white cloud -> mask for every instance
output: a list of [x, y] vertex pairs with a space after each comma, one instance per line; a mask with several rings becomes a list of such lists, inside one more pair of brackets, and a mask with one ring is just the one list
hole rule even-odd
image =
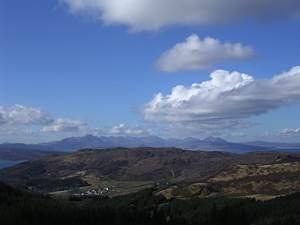
[[252, 57], [254, 53], [251, 47], [243, 45], [239, 43], [231, 44], [233, 43], [222, 43], [218, 40], [213, 38], [207, 37], [202, 40], [197, 35], [193, 34], [186, 39], [185, 42], [179, 43], [169, 50], [163, 53], [157, 63], [158, 68], [163, 71], [168, 72], [174, 72], [182, 70], [194, 70], [203, 69], [211, 66], [222, 61], [231, 60], [244, 60]]
[[31, 107], [20, 105], [14, 105], [12, 106], [0, 106], [0, 136], [18, 135], [23, 136], [31, 134], [48, 135], [65, 135], [63, 134], [80, 135], [90, 134], [97, 135], [105, 135], [128, 136], [147, 136], [152, 132], [151, 129], [137, 125], [135, 126], [129, 126], [125, 124], [120, 124], [111, 128], [93, 128], [89, 126], [86, 122], [79, 120], [67, 118], [56, 118], [51, 114], [38, 108]]
[[63, 118], [59, 118], [48, 124], [46, 126], [42, 127], [41, 131], [46, 132], [76, 132], [85, 131], [88, 129], [88, 125], [82, 121], [69, 119]]
[[144, 112], [145, 119], [152, 121], [192, 123], [196, 123], [207, 128], [225, 125], [225, 127], [232, 126], [236, 123], [240, 127], [239, 120], [262, 114], [267, 112], [292, 103], [300, 102], [300, 66], [293, 68], [289, 71], [265, 80], [256, 80], [251, 76], [237, 72], [230, 72], [222, 70], [215, 71], [210, 75], [211, 80], [200, 83], [193, 84], [189, 87], [179, 85], [173, 88], [170, 94], [164, 95], [161, 93], [156, 94], [149, 103], [145, 105]]
[[56, 119], [49, 113], [37, 108], [20, 105], [15, 105], [11, 106], [0, 106], [0, 133], [12, 134], [23, 133], [30, 130], [34, 130], [34, 132], [38, 132], [38, 130], [45, 132], [74, 132], [89, 131], [88, 125], [82, 121], [65, 118], [60, 118]]
[[293, 129], [287, 128], [284, 129], [279, 132], [280, 137], [281, 136], [286, 136], [291, 137], [296, 136], [300, 136], [300, 128]]
[[151, 130], [149, 129], [145, 129], [139, 126], [129, 126], [125, 124], [120, 124], [111, 128], [110, 132], [112, 135], [123, 136], [146, 136], [150, 134], [151, 132]]
[[45, 112], [38, 108], [28, 107], [20, 105], [15, 105], [11, 106], [0, 106], [0, 126], [3, 125], [26, 125], [31, 124], [29, 125], [41, 124], [45, 124], [51, 122], [51, 119], [48, 113]]
[[100, 20], [105, 24], [119, 24], [128, 26], [134, 30], [156, 30], [164, 26], [177, 25], [206, 25], [227, 23], [244, 20], [256, 20], [278, 18], [291, 18], [299, 16], [300, 8], [300, 0], [223, 0], [169, 0], [57, 0], [67, 6], [73, 14], [87, 15]]

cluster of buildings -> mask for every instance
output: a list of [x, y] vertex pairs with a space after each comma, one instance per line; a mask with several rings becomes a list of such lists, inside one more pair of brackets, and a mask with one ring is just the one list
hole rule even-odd
[[110, 187], [103, 187], [105, 188], [93, 189], [92, 189], [79, 193], [72, 194], [71, 198], [72, 197], [74, 199], [80, 199], [93, 198], [101, 196], [105, 196], [112, 191], [112, 188]]

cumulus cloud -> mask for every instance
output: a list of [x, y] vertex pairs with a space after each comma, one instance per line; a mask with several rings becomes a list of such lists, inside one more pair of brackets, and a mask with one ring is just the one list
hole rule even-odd
[[157, 63], [158, 68], [165, 72], [174, 72], [182, 70], [194, 70], [203, 69], [211, 66], [222, 61], [233, 60], [244, 60], [249, 58], [253, 56], [254, 52], [251, 47], [243, 45], [239, 43], [231, 44], [233, 43], [222, 43], [218, 40], [210, 37], [207, 37], [201, 40], [197, 35], [193, 34], [186, 39], [185, 42], [179, 43], [169, 50], [163, 53]]
[[258, 80], [249, 75], [237, 72], [232, 72], [221, 70], [217, 70], [210, 74], [211, 79], [201, 83], [195, 83], [188, 87], [179, 85], [173, 88], [170, 94], [164, 95], [161, 93], [156, 94], [152, 100], [144, 107], [144, 113], [145, 119], [152, 121], [172, 122], [195, 123], [209, 127], [226, 125], [233, 126], [235, 122], [239, 127], [240, 125], [238, 121], [255, 115], [259, 115], [289, 104], [300, 102], [300, 65], [270, 79]]
[[279, 132], [280, 137], [281, 136], [286, 136], [290, 137], [291, 135], [291, 137], [296, 136], [300, 136], [300, 128], [293, 129], [287, 128], [284, 129]]
[[0, 126], [3, 125], [25, 125], [32, 124], [30, 125], [41, 124], [45, 124], [51, 122], [52, 119], [51, 119], [49, 114], [45, 112], [38, 108], [28, 107], [20, 105], [14, 105], [12, 106], [0, 106]]
[[69, 119], [63, 118], [59, 118], [57, 119], [43, 127], [42, 127], [41, 131], [46, 132], [77, 132], [84, 131], [88, 129], [88, 125], [82, 121]]
[[120, 124], [113, 127], [112, 128], [110, 132], [112, 135], [121, 136], [146, 136], [150, 134], [151, 132], [151, 130], [149, 129], [145, 129], [139, 126], [129, 126], [125, 124]]
[[89, 126], [86, 122], [79, 120], [67, 118], [58, 118], [54, 117], [51, 113], [45, 111], [39, 108], [31, 107], [20, 105], [14, 105], [12, 106], [0, 106], [0, 134], [4, 136], [10, 135], [14, 135], [37, 134], [43, 135], [62, 134], [62, 133], [75, 135], [79, 134], [84, 135], [84, 134], [103, 135], [130, 136], [147, 136], [152, 132], [151, 129], [137, 125], [131, 126], [124, 124], [120, 124], [115, 126], [111, 128], [93, 128]]
[[289, 18], [298, 17], [300, 12], [300, 4], [299, 0], [221, 0], [167, 0], [80, 0], [57, 0], [66, 5], [72, 13], [82, 15], [87, 15], [100, 20], [105, 24], [117, 24], [129, 26], [132, 30], [156, 30], [164, 26], [177, 25], [207, 25], [233, 22], [243, 20], [250, 20], [280, 18]]
[[40, 127], [40, 131], [45, 132], [75, 132], [88, 130], [88, 125], [82, 121], [65, 118], [60, 118], [56, 119], [49, 113], [44, 111], [39, 108], [30, 107], [21, 105], [15, 105], [11, 106], [0, 106], [0, 132], [13, 133], [24, 132], [32, 129], [35, 130]]

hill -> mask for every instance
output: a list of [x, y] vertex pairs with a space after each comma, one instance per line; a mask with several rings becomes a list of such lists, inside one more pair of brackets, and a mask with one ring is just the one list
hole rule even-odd
[[0, 170], [0, 179], [8, 183], [36, 190], [47, 192], [69, 190], [73, 190], [80, 187], [90, 186], [96, 188], [111, 187], [111, 192], [122, 192], [125, 188], [128, 192], [134, 186], [136, 189], [148, 187], [155, 184], [161, 186], [186, 182], [205, 182], [209, 179], [242, 164], [251, 165], [270, 165], [282, 163], [290, 163], [300, 161], [300, 156], [295, 154], [287, 154], [270, 152], [268, 153], [251, 153], [242, 155], [222, 152], [188, 151], [172, 148], [137, 148], [133, 149], [119, 148], [100, 151], [88, 149], [65, 155], [47, 157], [23, 163], [11, 168]]
[[223, 196], [223, 195], [235, 197], [242, 197], [255, 198], [261, 200], [268, 200], [283, 195], [300, 191], [300, 161], [294, 161], [296, 162], [291, 162], [268, 164], [238, 164], [227, 170], [225, 170], [217, 175], [201, 182], [187, 183], [181, 183], [173, 185], [162, 190], [158, 193], [163, 195], [167, 198], [183, 198], [183, 199], [197, 196], [200, 197]]
[[163, 180], [167, 180], [180, 181], [188, 179], [199, 179], [219, 172], [231, 165], [234, 159], [233, 155], [229, 153], [211, 152], [202, 152], [186, 151], [172, 148], [168, 149], [139, 148], [133, 149], [118, 148], [100, 151], [98, 150], [83, 150], [70, 154], [60, 156], [48, 157], [20, 164], [12, 168], [6, 169], [0, 171], [0, 178], [14, 184], [23, 184], [26, 186], [33, 183], [44, 180], [67, 180], [71, 178], [75, 178], [86, 181], [91, 184], [106, 180], [123, 181], [129, 181], [133, 182], [140, 181], [150, 181], [155, 182]]

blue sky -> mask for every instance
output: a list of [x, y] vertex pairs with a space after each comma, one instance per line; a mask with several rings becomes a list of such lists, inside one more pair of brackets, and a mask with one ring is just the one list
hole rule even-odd
[[[204, 24], [200, 23], [180, 24], [176, 21], [171, 25], [162, 22], [158, 28], [147, 27], [144, 23], [137, 25], [125, 22], [95, 18], [95, 14], [102, 15], [104, 10], [94, 12], [92, 16], [82, 12], [87, 8], [72, 9], [72, 0], [63, 1], [51, 0], [46, 1], [32, 0], [23, 1], [11, 0], [0, 0], [0, 104], [3, 118], [9, 117], [11, 121], [0, 123], [0, 142], [10, 141], [39, 142], [88, 133], [96, 133], [100, 135], [143, 135], [147, 134], [165, 136], [193, 136], [202, 137], [213, 134], [237, 141], [260, 139], [288, 141], [298, 141], [300, 134], [297, 130], [300, 126], [300, 96], [296, 96], [291, 103], [269, 108], [265, 112], [234, 118], [235, 121], [242, 121], [242, 126], [203, 128], [207, 118], [200, 115], [193, 121], [169, 120], [164, 118], [145, 120], [144, 104], [149, 103], [155, 94], [160, 92], [165, 96], [170, 93], [173, 87], [180, 85], [188, 87], [192, 84], [210, 80], [209, 74], [218, 69], [229, 71], [237, 71], [251, 75], [255, 80], [270, 79], [274, 76], [299, 65], [300, 39], [299, 20], [286, 16], [262, 19], [244, 19], [235, 18], [227, 23]], [[182, 43], [193, 33], [201, 40], [208, 36], [221, 42], [240, 43], [244, 46], [250, 46], [253, 51], [252, 56], [242, 60], [221, 60], [204, 68], [190, 70], [187, 66], [182, 70], [170, 73], [159, 69], [156, 64], [162, 54], [171, 49], [178, 43]], [[50, 117], [41, 124], [35, 120], [22, 122], [21, 119], [10, 116], [16, 105], [23, 107], [18, 115], [23, 118], [32, 115], [25, 112], [27, 108], [38, 109]], [[63, 118], [70, 122], [57, 123], [57, 118]], [[71, 125], [71, 128], [65, 130], [58, 125]], [[193, 124], [191, 131], [187, 132], [185, 128]], [[153, 116], [161, 117], [160, 111], [154, 113]], [[169, 107], [165, 112], [174, 111]], [[75, 126], [80, 125], [80, 130]]]

